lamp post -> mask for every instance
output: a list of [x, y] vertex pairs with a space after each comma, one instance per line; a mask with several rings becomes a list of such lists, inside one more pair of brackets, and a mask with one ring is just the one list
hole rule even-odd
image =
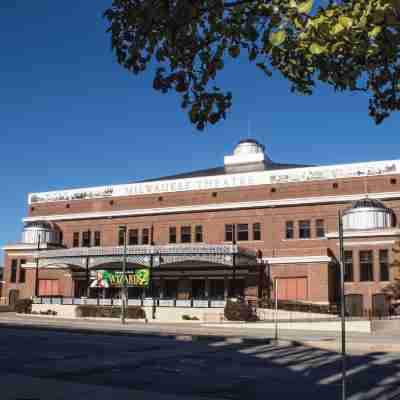
[[346, 315], [345, 296], [344, 273], [344, 247], [343, 228], [342, 213], [339, 209], [338, 214], [338, 229], [340, 252], [340, 272], [341, 294], [341, 324], [342, 358], [342, 400], [346, 400], [347, 396], [346, 385], [346, 325]]
[[233, 224], [232, 229], [232, 250], [233, 248], [232, 255], [232, 280], [231, 297], [235, 297], [236, 293], [236, 256], [234, 247], [236, 244], [236, 226], [237, 225]]
[[126, 275], [127, 253], [127, 228], [124, 224], [118, 227], [123, 233], [123, 239], [124, 237], [123, 244], [124, 244], [123, 251], [122, 275], [121, 300], [121, 324], [125, 324], [126, 310], [127, 295], [126, 290]]
[[39, 297], [39, 255], [41, 243], [41, 235], [42, 234], [38, 233], [37, 253], [36, 261], [35, 280], [35, 292], [34, 290], [35, 297]]

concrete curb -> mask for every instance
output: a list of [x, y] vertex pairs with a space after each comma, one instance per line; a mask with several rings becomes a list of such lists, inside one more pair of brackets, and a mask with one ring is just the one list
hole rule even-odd
[[[144, 326], [151, 326], [151, 324], [139, 323], [136, 331], [134, 326], [127, 326], [122, 329], [118, 326], [107, 325], [103, 326], [95, 325], [88, 327], [74, 325], [77, 319], [64, 319], [65, 324], [52, 325], [51, 321], [47, 321], [42, 324], [38, 324], [32, 321], [26, 321], [21, 317], [21, 322], [0, 320], [0, 326], [16, 329], [28, 329], [42, 331], [67, 332], [81, 334], [123, 336], [157, 337], [182, 341], [226, 341], [231, 343], [252, 342], [256, 344], [270, 344], [296, 346], [305, 346], [329, 351], [340, 352], [340, 341], [334, 339], [325, 341], [317, 340], [305, 340], [279, 339], [277, 343], [273, 338], [261, 338], [256, 336], [252, 336], [250, 331], [248, 335], [238, 334], [233, 332], [227, 333], [207, 333], [203, 332], [195, 333], [191, 333], [156, 330], [146, 332], [141, 330], [139, 325]], [[348, 341], [348, 353], [400, 352], [400, 344], [385, 344], [354, 342]], [[69, 321], [70, 325], [66, 325]]]

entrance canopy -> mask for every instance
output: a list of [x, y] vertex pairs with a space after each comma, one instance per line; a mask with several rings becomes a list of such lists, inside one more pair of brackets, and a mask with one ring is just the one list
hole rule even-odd
[[[127, 263], [148, 267], [157, 268], [163, 265], [168, 265], [189, 262], [207, 263], [223, 265], [229, 267], [257, 265], [256, 252], [241, 248], [236, 245], [211, 245], [207, 244], [189, 245], [178, 244], [176, 245], [152, 246], [127, 246]], [[63, 264], [74, 265], [83, 269], [93, 269], [100, 268], [106, 263], [121, 263], [124, 255], [124, 246], [110, 247], [74, 248], [43, 251], [38, 251], [35, 256], [39, 259], [39, 268], [46, 268], [56, 264]]]

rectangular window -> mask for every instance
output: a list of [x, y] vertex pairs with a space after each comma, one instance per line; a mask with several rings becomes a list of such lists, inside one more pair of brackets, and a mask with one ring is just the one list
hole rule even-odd
[[[138, 245], [139, 243], [139, 233], [138, 229], [129, 229], [128, 234], [129, 237], [128, 240], [129, 245]], [[123, 239], [122, 241], [122, 246], [123, 244]]]
[[389, 254], [388, 250], [380, 250], [379, 253], [380, 273], [380, 280], [383, 281], [389, 281]]
[[285, 238], [288, 239], [293, 239], [294, 237], [294, 225], [293, 221], [288, 221], [286, 222], [285, 233]]
[[230, 242], [234, 241], [233, 240], [233, 226], [232, 224], [229, 224], [225, 225], [225, 241]]
[[344, 254], [344, 279], [346, 282], [350, 282], [354, 281], [353, 264], [353, 252], [351, 251], [345, 251]]
[[84, 231], [82, 234], [82, 247], [91, 247], [91, 232], [89, 229], [88, 231]]
[[80, 236], [79, 232], [74, 232], [73, 235], [73, 247], [79, 247], [79, 236]]
[[254, 223], [253, 226], [253, 240], [261, 240], [261, 224], [259, 223]]
[[359, 255], [360, 261], [360, 281], [373, 281], [373, 252], [371, 251], [360, 251]]
[[315, 221], [316, 233], [316, 237], [321, 238], [325, 237], [325, 233], [324, 220], [322, 219], [318, 219]]
[[191, 241], [191, 226], [182, 226], [181, 229], [181, 243], [190, 243]]
[[17, 279], [17, 278], [18, 260], [14, 259], [12, 259], [11, 264], [11, 271], [10, 282], [12, 283], [16, 283]]
[[310, 222], [309, 220], [303, 220], [299, 221], [299, 238], [302, 239], [307, 239], [311, 237]]
[[26, 263], [26, 260], [22, 259], [20, 261], [19, 278], [19, 282], [21, 283], [25, 283], [26, 281], [26, 271], [24, 267]]
[[177, 236], [176, 227], [169, 227], [169, 243], [176, 243], [177, 239]]
[[119, 229], [118, 234], [118, 245], [120, 246], [124, 246], [125, 242], [125, 231], [123, 229]]
[[101, 245], [101, 232], [99, 231], [95, 231], [94, 234], [94, 246], [96, 247], [100, 247]]
[[148, 228], [144, 228], [142, 231], [142, 244], [144, 245], [148, 245], [149, 243], [149, 230]]
[[203, 227], [201, 225], [197, 225], [195, 228], [195, 240], [198, 244], [199, 243], [203, 242]]
[[237, 227], [237, 240], [240, 241], [245, 241], [249, 240], [249, 237], [248, 224], [238, 224]]

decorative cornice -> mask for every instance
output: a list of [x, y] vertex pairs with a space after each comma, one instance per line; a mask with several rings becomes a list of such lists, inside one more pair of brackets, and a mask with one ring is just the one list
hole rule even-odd
[[136, 183], [129, 184], [55, 191], [29, 194], [28, 204], [91, 199], [96, 198], [104, 198], [175, 192], [218, 189], [216, 188], [226, 188], [301, 182], [316, 181], [394, 174], [399, 173], [400, 169], [400, 160], [382, 161], [313, 167], [297, 168], [279, 170], [266, 170], [253, 172], [197, 177], [182, 179], [171, 179], [159, 181]]
[[[375, 230], [361, 231], [344, 231], [343, 236], [345, 238], [355, 238], [376, 237], [386, 237], [399, 236], [400, 234], [400, 229], [398, 228], [392, 228], [390, 229]], [[329, 239], [333, 239], [338, 238], [338, 232], [328, 232], [330, 233], [326, 233], [326, 237]]]
[[264, 257], [263, 260], [265, 262], [272, 265], [275, 264], [290, 264], [311, 263], [328, 263], [332, 261], [332, 258], [328, 256], [295, 256], [291, 256], [289, 257]]
[[[24, 222], [43, 221], [59, 221], [106, 218], [112, 218], [132, 216], [158, 215], [163, 214], [186, 213], [205, 211], [212, 211], [259, 208], [269, 208], [289, 206], [324, 204], [341, 203], [346, 203], [365, 198], [365, 193], [351, 195], [307, 197], [301, 198], [289, 198], [273, 200], [268, 200], [244, 202], [235, 202], [215, 204], [215, 203], [199, 205], [137, 209], [132, 209], [113, 211], [90, 212], [48, 215], [43, 216], [27, 217], [23, 219]], [[371, 198], [383, 200], [400, 199], [400, 192], [384, 192], [382, 193], [371, 193], [367, 195]]]

